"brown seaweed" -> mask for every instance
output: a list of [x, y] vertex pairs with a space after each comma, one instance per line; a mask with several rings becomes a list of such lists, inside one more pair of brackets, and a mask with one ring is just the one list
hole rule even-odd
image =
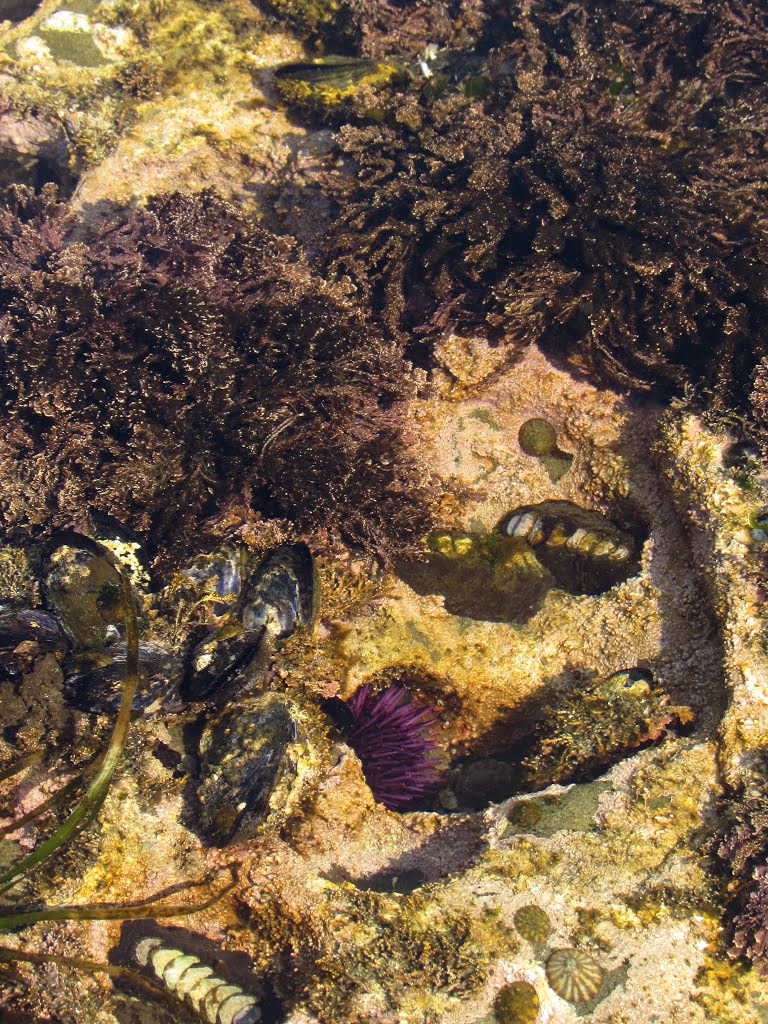
[[6, 536], [24, 539], [59, 526], [86, 525], [93, 514], [106, 514], [140, 535], [151, 536], [154, 551], [161, 549], [167, 561], [202, 545], [203, 522], [231, 510], [293, 519], [300, 531], [327, 529], [386, 558], [422, 534], [427, 492], [406, 450], [403, 404], [413, 390], [410, 369], [394, 346], [380, 339], [342, 286], [327, 286], [305, 266], [292, 244], [246, 222], [233, 207], [209, 192], [193, 196], [177, 194], [151, 200], [147, 208], [117, 212], [90, 233], [70, 216], [51, 186], [38, 195], [19, 187], [0, 210], [0, 436], [0, 527]]
[[338, 204], [338, 218], [325, 246], [327, 265], [338, 277], [351, 279], [393, 337], [426, 365], [432, 364], [431, 344], [446, 332], [486, 332], [514, 355], [535, 341], [577, 370], [619, 388], [687, 393], [711, 411], [748, 416], [753, 372], [768, 350], [768, 204], [766, 200], [766, 70], [768, 66], [768, 10], [755, 0], [731, 0], [727, 3], [543, 3], [513, 3], [498, 24], [499, 46], [488, 54], [487, 94], [475, 99], [460, 87], [439, 94], [414, 84], [406, 94], [377, 96], [377, 124], [365, 120], [371, 98], [362, 97], [359, 120], [340, 129], [336, 142], [354, 171], [326, 175], [325, 191]]

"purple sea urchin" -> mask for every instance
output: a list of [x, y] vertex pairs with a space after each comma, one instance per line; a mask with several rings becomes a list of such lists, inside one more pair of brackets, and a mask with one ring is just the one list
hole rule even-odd
[[368, 682], [358, 689], [347, 704], [355, 720], [347, 733], [348, 742], [360, 759], [365, 777], [376, 799], [391, 810], [406, 810], [435, 796], [442, 778], [435, 756], [436, 746], [433, 730], [437, 720], [431, 708], [417, 706], [403, 686], [394, 683], [376, 694]]

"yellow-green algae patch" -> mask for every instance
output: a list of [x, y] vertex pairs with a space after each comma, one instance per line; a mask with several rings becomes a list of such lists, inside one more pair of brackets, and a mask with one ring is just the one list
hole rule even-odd
[[300, 130], [290, 125], [282, 112], [271, 107], [254, 81], [253, 72], [299, 54], [298, 45], [286, 36], [263, 34], [258, 10], [244, 0], [213, 5], [186, 0], [140, 4], [134, 0], [109, 0], [76, 10], [58, 0], [41, 4], [34, 17], [0, 32], [0, 87], [20, 117], [31, 111], [64, 129], [69, 143], [70, 170], [78, 175], [91, 168], [76, 197], [83, 210], [106, 199], [122, 203], [181, 186], [192, 190], [215, 184], [225, 193], [235, 193], [253, 205], [255, 183], [263, 183], [293, 157]]

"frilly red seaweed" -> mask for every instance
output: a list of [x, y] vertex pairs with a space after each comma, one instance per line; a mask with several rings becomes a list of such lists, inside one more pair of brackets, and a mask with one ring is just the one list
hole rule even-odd
[[31, 533], [86, 522], [96, 511], [147, 537], [166, 557], [202, 547], [205, 519], [234, 505], [292, 520], [299, 531], [328, 530], [385, 558], [421, 535], [430, 497], [408, 454], [403, 407], [413, 388], [409, 367], [393, 344], [382, 341], [342, 287], [326, 284], [307, 268], [291, 242], [254, 226], [214, 193], [158, 196], [144, 209], [117, 211], [91, 231], [70, 214], [50, 186], [38, 196], [19, 187], [0, 211], [0, 425], [0, 526], [7, 537], [28, 538]]
[[430, 344], [448, 331], [488, 333], [514, 355], [535, 341], [576, 370], [622, 389], [687, 394], [708, 410], [749, 418], [752, 375], [768, 349], [768, 204], [765, 193], [768, 80], [768, 10], [756, 0], [732, 0], [719, 4], [648, 2], [579, 4], [536, 0], [495, 13], [497, 47], [489, 53], [485, 97], [473, 99], [460, 85], [435, 98], [433, 86], [414, 83], [405, 94], [383, 93], [376, 99], [377, 123], [366, 122], [371, 97], [361, 99], [360, 121], [341, 128], [336, 141], [354, 171], [326, 176], [324, 186], [340, 213], [326, 245], [327, 267], [339, 277], [351, 279], [394, 339], [429, 366]]

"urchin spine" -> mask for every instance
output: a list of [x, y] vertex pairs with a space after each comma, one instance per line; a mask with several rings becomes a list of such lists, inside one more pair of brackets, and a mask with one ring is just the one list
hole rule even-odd
[[149, 967], [170, 992], [189, 1005], [209, 1024], [258, 1024], [263, 1018], [256, 998], [246, 993], [240, 988], [223, 980], [215, 975], [212, 968], [202, 962], [195, 956], [164, 945], [162, 939], [148, 936], [137, 944], [134, 955], [139, 966]]

